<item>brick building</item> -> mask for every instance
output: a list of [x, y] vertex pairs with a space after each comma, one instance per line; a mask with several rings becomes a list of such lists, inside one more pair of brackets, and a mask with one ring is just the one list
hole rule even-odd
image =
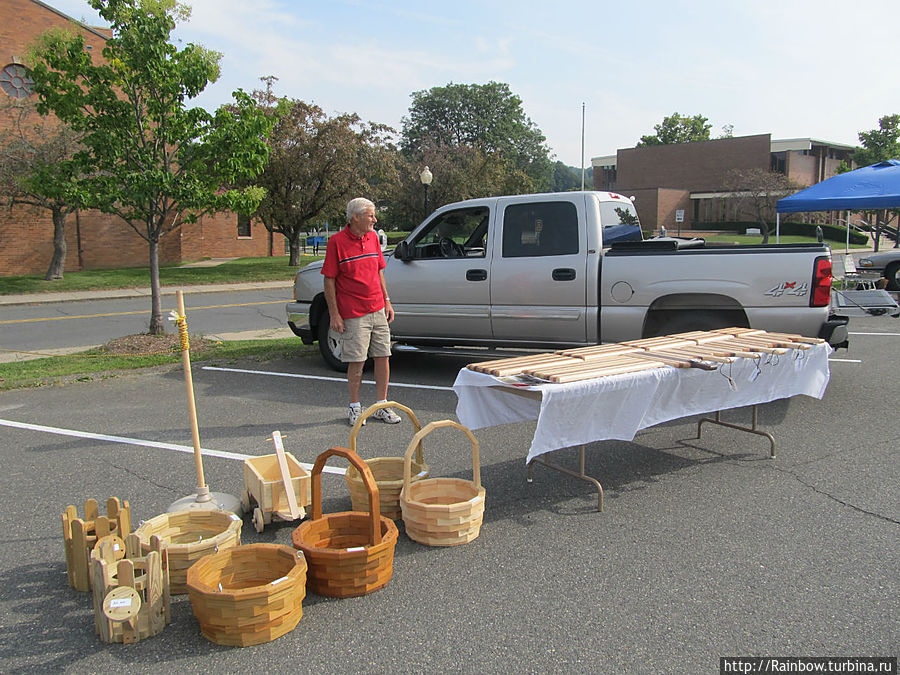
[[[0, 106], [27, 99], [31, 95], [24, 63], [28, 46], [38, 35], [51, 28], [66, 28], [82, 35], [93, 58], [99, 58], [110, 30], [86, 26], [39, 0], [1, 0], [0, 9]], [[160, 262], [168, 263], [216, 257], [248, 257], [270, 255], [271, 239], [263, 224], [230, 213], [220, 213], [205, 217], [195, 224], [185, 224], [160, 239]], [[110, 267], [148, 266], [149, 245], [120, 218], [92, 211], [83, 211], [68, 218], [66, 226], [67, 255], [65, 271]], [[26, 206], [16, 206], [12, 210], [0, 209], [0, 276], [43, 274], [48, 268], [53, 252], [53, 225], [49, 211]], [[9, 117], [0, 122], [0, 133], [9, 129]]]
[[[730, 170], [762, 169], [778, 171], [805, 187], [833, 176], [842, 160], [849, 161], [855, 147], [807, 138], [783, 140], [772, 140], [769, 134], [754, 135], [698, 142], [619, 149], [616, 155], [592, 158], [594, 189], [614, 191], [633, 197], [644, 229], [702, 229], [703, 223], [728, 220], [726, 177]], [[684, 223], [676, 224], [676, 213], [683, 210]]]

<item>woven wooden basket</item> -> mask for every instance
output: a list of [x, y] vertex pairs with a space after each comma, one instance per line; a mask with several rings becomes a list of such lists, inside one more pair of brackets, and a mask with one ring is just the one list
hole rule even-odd
[[146, 555], [151, 549], [150, 539], [155, 535], [159, 537], [165, 547], [170, 585], [170, 593], [174, 595], [187, 593], [186, 577], [188, 569], [203, 556], [240, 545], [242, 520], [238, 516], [230, 512], [215, 510], [185, 510], [160, 515], [142, 523], [135, 533], [140, 537], [142, 549]]
[[[399, 497], [403, 484], [403, 456], [395, 457], [376, 457], [364, 460], [371, 470], [379, 490], [379, 495], [381, 515], [396, 520], [401, 517]], [[410, 419], [417, 433], [421, 428], [421, 424], [412, 410], [401, 404], [391, 401], [372, 405], [363, 412], [351, 430], [349, 440], [349, 449], [357, 453], [357, 436], [365, 420], [378, 410], [389, 407], [396, 408], [406, 414]], [[345, 478], [351, 497], [353, 511], [368, 511], [368, 493], [359, 472], [351, 465], [347, 470]], [[429, 476], [428, 468], [423, 461], [421, 445], [419, 445], [411, 470], [413, 482]]]
[[[312, 470], [312, 517], [296, 528], [292, 534], [292, 541], [306, 556], [309, 569], [307, 582], [309, 589], [320, 595], [340, 598], [364, 595], [384, 587], [392, 576], [394, 551], [398, 536], [398, 530], [392, 519], [380, 515], [378, 489], [371, 471], [357, 454], [345, 448], [334, 447], [319, 455]], [[352, 511], [322, 515], [321, 472], [328, 458], [335, 455], [345, 458], [358, 470], [366, 485], [369, 498], [368, 513]]]
[[[430, 423], [415, 435], [406, 452], [404, 459], [404, 484], [400, 499], [401, 509], [407, 535], [416, 542], [433, 546], [453, 546], [469, 542], [478, 537], [483, 520], [485, 500], [485, 491], [481, 484], [479, 443], [468, 428], [451, 420], [442, 420]], [[473, 481], [455, 478], [432, 478], [411, 482], [411, 456], [424, 437], [436, 429], [444, 427], [457, 428], [465, 433], [471, 443], [473, 459]]]
[[202, 634], [215, 644], [235, 646], [249, 646], [271, 641], [294, 629], [302, 617], [302, 601], [306, 594], [307, 565], [303, 553], [288, 546], [258, 543], [226, 549], [204, 557], [187, 571], [187, 587], [194, 614], [200, 624]]

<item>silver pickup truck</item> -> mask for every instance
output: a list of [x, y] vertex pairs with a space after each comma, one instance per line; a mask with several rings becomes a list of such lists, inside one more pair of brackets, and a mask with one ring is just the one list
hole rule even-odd
[[[396, 317], [391, 327], [396, 344], [431, 350], [474, 346], [481, 348], [562, 348], [730, 326], [745, 326], [826, 338], [834, 347], [847, 345], [847, 318], [830, 315], [831, 252], [824, 244], [800, 245], [714, 246], [697, 239], [656, 238], [643, 241], [637, 214], [629, 198], [610, 192], [569, 192], [474, 199], [440, 207], [387, 255], [385, 275]], [[341, 371], [340, 342], [330, 333], [320, 263], [313, 263], [298, 271], [294, 287], [295, 301], [285, 307], [290, 328], [308, 345], [318, 340], [323, 359], [332, 367]]]

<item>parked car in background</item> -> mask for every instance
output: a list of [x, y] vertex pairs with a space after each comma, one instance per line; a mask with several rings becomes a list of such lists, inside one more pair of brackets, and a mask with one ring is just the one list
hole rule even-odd
[[858, 271], [867, 275], [872, 274], [886, 278], [888, 283], [887, 288], [890, 290], [900, 290], [900, 249], [892, 249], [890, 250], [871, 254], [859, 259], [856, 264]]

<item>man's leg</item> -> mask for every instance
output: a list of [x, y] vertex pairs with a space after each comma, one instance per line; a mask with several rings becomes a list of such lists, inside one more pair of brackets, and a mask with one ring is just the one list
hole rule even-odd
[[347, 377], [350, 400], [350, 403], [354, 403], [359, 402], [359, 392], [361, 384], [363, 370], [365, 362], [362, 361], [358, 362], [350, 362], [348, 365]]
[[387, 399], [387, 394], [389, 379], [389, 357], [373, 357], [374, 369], [374, 375], [375, 379], [377, 400], [381, 401]]

